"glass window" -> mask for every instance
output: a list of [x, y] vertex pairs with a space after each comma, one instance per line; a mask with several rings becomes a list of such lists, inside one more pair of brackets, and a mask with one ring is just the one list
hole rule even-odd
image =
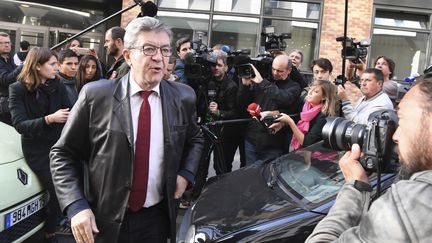
[[263, 29], [267, 26], [275, 26], [275, 34], [279, 35], [283, 33], [291, 33], [291, 39], [285, 39], [287, 46], [284, 53], [289, 54], [291, 50], [296, 49], [302, 51], [303, 55], [303, 59], [302, 66], [299, 68], [304, 71], [309, 71], [309, 65], [314, 58], [314, 54], [316, 42], [318, 23], [313, 23], [294, 21], [264, 19], [263, 24]]
[[[36, 3], [25, 2], [21, 3], [11, 0], [7, 0], [5, 1], [0, 1], [0, 21], [10, 22], [38, 26], [59, 27], [73, 29], [84, 29], [102, 19], [103, 15], [102, 12], [95, 11], [91, 14], [87, 12], [57, 7]], [[103, 31], [103, 27], [101, 26], [95, 29]]]
[[250, 49], [252, 57], [258, 54], [256, 51], [257, 36], [259, 20], [258, 18], [239, 17], [231, 16], [215, 15], [213, 19], [212, 34], [211, 46], [218, 44], [222, 44], [232, 46], [235, 50], [242, 49]]
[[161, 0], [157, 1], [157, 7], [168, 8], [186, 9], [197, 10], [210, 10], [210, 0]]
[[272, 16], [291, 17], [300, 18], [315, 19], [319, 19], [320, 13], [320, 4], [312, 3], [299, 2], [289, 1], [269, 0], [265, 0], [264, 7], [264, 14], [267, 15]]
[[260, 12], [261, 4], [261, 0], [216, 0], [214, 4], [214, 11], [231, 12], [246, 13], [255, 14], [259, 14]]
[[[421, 73], [425, 67], [426, 57], [426, 50], [428, 35], [426, 34], [408, 31], [403, 31], [375, 28], [372, 39], [371, 54], [371, 58], [373, 58], [381, 55], [385, 55], [393, 59], [396, 64], [395, 73], [393, 79], [397, 80], [401, 80], [415, 73]], [[372, 60], [372, 63], [376, 60]]]
[[44, 37], [44, 33], [28, 31], [22, 31], [21, 34], [21, 41], [25, 40], [29, 42], [32, 47], [35, 46], [42, 47], [44, 43], [43, 42]]
[[419, 29], [427, 29], [429, 18], [427, 15], [417, 14], [402, 13], [398, 12], [387, 11], [383, 11], [377, 10], [374, 22], [377, 25], [408, 28]]
[[186, 36], [191, 38], [192, 40], [196, 40], [201, 39], [205, 45], [208, 40], [209, 16], [210, 15], [204, 14], [184, 13], [178, 12], [158, 11], [158, 19], [170, 26], [174, 34], [172, 46], [175, 47], [175, 42], [179, 39]]

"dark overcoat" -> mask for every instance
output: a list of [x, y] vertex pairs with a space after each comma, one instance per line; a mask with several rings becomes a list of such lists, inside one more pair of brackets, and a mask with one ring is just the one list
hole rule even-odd
[[[78, 99], [71, 112], [60, 139], [53, 147], [51, 151], [51, 169], [56, 190], [60, 205], [63, 210], [77, 200], [86, 199], [95, 215], [97, 226], [100, 232], [95, 238], [95, 242], [115, 242], [118, 237], [120, 228], [128, 203], [133, 173], [134, 150], [133, 145], [133, 130], [131, 117], [129, 91], [129, 74], [118, 80], [102, 80], [87, 84], [81, 91]], [[195, 98], [194, 91], [186, 85], [162, 80], [160, 84], [160, 91], [163, 115], [163, 121], [164, 165], [165, 197], [168, 201], [172, 241], [175, 242], [175, 225], [177, 201], [174, 197], [177, 176], [180, 170], [186, 170], [194, 174], [197, 169], [203, 144], [203, 138], [199, 128], [196, 123]], [[82, 180], [82, 163], [86, 173]]]

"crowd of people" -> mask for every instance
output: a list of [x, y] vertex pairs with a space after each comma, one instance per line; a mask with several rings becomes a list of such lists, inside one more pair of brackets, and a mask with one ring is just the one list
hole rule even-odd
[[[378, 110], [396, 108], [398, 95], [397, 82], [391, 80], [395, 67], [394, 61], [386, 56], [377, 57], [373, 67], [368, 69], [362, 59], [358, 64], [350, 62], [347, 69], [348, 81], [343, 85], [335, 84], [332, 78], [333, 65], [328, 59], [321, 57], [312, 61], [310, 68], [314, 78], [308, 81], [300, 71], [303, 66], [303, 53], [299, 50], [273, 53], [270, 75], [265, 75], [250, 63], [254, 76], [238, 76], [235, 68], [228, 63], [229, 54], [214, 46], [211, 54], [214, 58], [210, 66], [211, 76], [204, 82], [188, 76], [184, 69], [191, 62], [192, 40], [187, 37], [177, 40], [174, 49], [170, 45], [173, 34], [168, 26], [151, 17], [133, 19], [126, 28], [113, 27], [106, 32], [104, 48], [115, 61], [108, 69], [92, 48], [82, 54], [82, 43], [76, 38], [58, 52], [39, 47], [30, 48], [28, 42], [23, 41], [15, 58], [11, 58], [11, 42], [8, 34], [0, 32], [0, 120], [15, 127], [22, 137], [22, 147], [26, 161], [51, 195], [46, 213], [45, 237], [48, 242], [55, 236], [56, 227], [67, 217], [70, 221], [72, 232], [77, 242], [111, 242], [113, 238], [121, 242], [166, 242], [167, 238], [175, 239], [175, 220], [178, 207], [186, 208], [198, 198], [207, 179], [212, 149], [214, 149], [215, 171], [219, 174], [231, 171], [236, 151], [240, 150], [241, 166], [249, 166], [259, 160], [266, 161], [322, 140], [321, 132], [327, 117], [340, 116], [359, 124], [366, 124], [370, 114]], [[260, 114], [249, 119], [248, 107], [254, 103], [261, 108]], [[323, 223], [310, 238], [311, 242], [321, 237], [327, 229]], [[212, 140], [199, 125], [204, 125], [218, 137], [217, 141]], [[357, 150], [345, 156], [344, 160], [357, 160], [359, 155]], [[242, 118], [242, 123], [210, 124], [216, 121], [227, 121]], [[261, 121], [268, 116], [275, 117], [269, 126]], [[424, 92], [430, 85], [417, 87], [414, 92]], [[343, 233], [352, 237], [359, 237], [355, 234]], [[363, 181], [367, 183], [363, 174], [359, 173]], [[177, 59], [172, 55], [176, 49]]]

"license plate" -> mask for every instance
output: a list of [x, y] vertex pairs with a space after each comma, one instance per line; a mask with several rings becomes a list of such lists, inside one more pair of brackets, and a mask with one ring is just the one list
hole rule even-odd
[[42, 209], [45, 205], [45, 201], [43, 196], [41, 196], [37, 198], [28, 203], [21, 207], [10, 212], [5, 215], [5, 229], [7, 229], [27, 218], [31, 216], [33, 214]]

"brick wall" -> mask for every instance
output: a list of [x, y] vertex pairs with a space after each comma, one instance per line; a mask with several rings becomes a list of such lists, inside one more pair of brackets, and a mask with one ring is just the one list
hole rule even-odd
[[[323, 9], [323, 14], [320, 40], [319, 57], [324, 57], [329, 59], [333, 65], [333, 75], [336, 76], [342, 72], [342, 60], [340, 55], [342, 46], [340, 42], [336, 42], [336, 37], [343, 36], [344, 26], [345, 0], [324, 0]], [[370, 39], [370, 33], [373, 8], [373, 0], [366, 0], [362, 1], [354, 0], [349, 0], [348, 7], [348, 20], [347, 35], [350, 37], [354, 37], [358, 40], [366, 39]]]
[[[121, 22], [120, 26], [124, 28], [126, 27], [129, 22], [137, 16], [140, 12], [140, 8], [141, 7], [137, 6], [132, 9], [122, 14], [121, 18]], [[133, 0], [123, 0], [122, 7], [122, 9], [124, 9], [129, 6], [135, 3], [134, 2]]]

